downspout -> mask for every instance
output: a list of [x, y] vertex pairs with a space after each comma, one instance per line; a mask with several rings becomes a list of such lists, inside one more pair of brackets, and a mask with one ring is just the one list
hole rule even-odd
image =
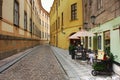
[[[86, 0], [82, 0], [82, 15], [83, 19], [82, 17], [83, 24], [82, 22], [82, 28], [80, 29], [84, 29], [84, 21], [85, 23], [84, 19], [85, 21], [84, 12], [84, 1]], [[82, 41], [83, 44], [83, 37], [81, 37], [80, 40], [80, 45]], [[85, 47], [84, 43], [83, 46]], [[84, 39], [85, 41], [85, 38]]]
[[81, 27], [84, 27], [84, 19], [85, 21], [84, 16], [84, 0], [82, 0], [82, 11], [83, 21], [82, 19], [83, 23], [83, 26]]
[[0, 0], [0, 21], [2, 18], [2, 8], [3, 0]]
[[119, 42], [120, 40], [120, 25], [119, 27]]
[[56, 2], [56, 47], [58, 47], [58, 2]]
[[32, 32], [33, 22], [32, 17], [33, 13], [32, 15], [33, 4], [33, 0], [32, 0], [31, 5], [31, 19], [30, 28], [31, 32], [30, 30], [31, 34], [31, 38], [32, 46], [33, 48], [33, 41]]
[[1, 22], [2, 18], [2, 10], [3, 0], [0, 0], [0, 32], [1, 30], [1, 24], [2, 20]]

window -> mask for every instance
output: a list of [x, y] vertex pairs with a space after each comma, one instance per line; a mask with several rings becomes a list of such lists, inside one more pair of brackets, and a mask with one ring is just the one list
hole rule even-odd
[[32, 33], [32, 19], [30, 19], [30, 33]]
[[19, 26], [19, 3], [15, 0], [14, 5], [14, 25]]
[[32, 0], [30, 0], [30, 4], [32, 5]]
[[44, 23], [45, 25], [46, 28], [46, 22]]
[[58, 28], [60, 28], [60, 17], [58, 17]]
[[109, 53], [110, 51], [110, 31], [106, 31], [105, 33], [104, 31], [104, 49], [106, 53]]
[[92, 0], [89, 0], [89, 4], [91, 7], [92, 1]]
[[57, 31], [58, 24], [57, 23], [58, 21], [56, 19], [56, 29]]
[[33, 11], [35, 7], [35, 4], [33, 0], [33, 6], [32, 4], [33, 7]]
[[89, 37], [89, 47], [91, 47], [91, 37]]
[[61, 18], [61, 25], [63, 26], [64, 25], [63, 20], [63, 13], [62, 11]]
[[44, 38], [44, 32], [42, 32], [42, 38]]
[[27, 30], [27, 14], [28, 13], [24, 12], [24, 29]]
[[56, 1], [56, 10], [58, 10], [58, 3]]
[[97, 8], [98, 10], [103, 7], [103, 0], [97, 0]]
[[35, 12], [34, 10], [36, 16], [37, 14], [37, 8], [35, 6]]
[[60, 0], [58, 0], [58, 4], [60, 7]]
[[101, 49], [101, 36], [98, 36], [98, 49]]
[[41, 31], [40, 29], [39, 36], [41, 39]]
[[41, 19], [39, 19], [39, 22], [41, 26]]
[[44, 28], [44, 21], [42, 21], [42, 25]]
[[77, 3], [73, 4], [71, 6], [71, 20], [76, 20], [77, 18]]
[[43, 11], [42, 16], [44, 16], [44, 12]]
[[39, 10], [39, 14], [41, 14], [41, 10]]
[[34, 34], [34, 30], [35, 24], [33, 22], [32, 31], [33, 35]]

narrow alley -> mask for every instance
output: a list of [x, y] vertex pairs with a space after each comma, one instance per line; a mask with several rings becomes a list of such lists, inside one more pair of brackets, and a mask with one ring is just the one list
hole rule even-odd
[[120, 80], [120, 0], [0, 0], [0, 80]]

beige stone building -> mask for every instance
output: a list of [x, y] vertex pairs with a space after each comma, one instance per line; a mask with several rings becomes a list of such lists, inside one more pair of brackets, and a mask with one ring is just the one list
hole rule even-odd
[[[40, 11], [38, 12], [40, 12], [39, 17], [40, 15], [40, 19], [41, 31], [41, 40], [42, 42], [40, 43], [46, 43], [47, 42], [48, 43], [50, 39], [50, 23], [49, 14], [42, 6], [41, 4], [40, 7]], [[40, 0], [39, 1], [40, 4], [42, 3], [40, 1]]]
[[41, 1], [39, 0], [0, 0], [0, 59], [2, 59], [12, 55], [20, 51], [28, 48], [31, 47], [38, 45], [46, 40], [46, 41], [50, 39], [48, 38], [49, 34], [49, 16], [48, 12], [43, 9], [41, 5]]

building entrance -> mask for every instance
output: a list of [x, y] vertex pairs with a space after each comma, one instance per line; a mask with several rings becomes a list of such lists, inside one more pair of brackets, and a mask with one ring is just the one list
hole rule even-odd
[[106, 53], [110, 53], [110, 31], [106, 31], [105, 33], [104, 31], [104, 49]]

